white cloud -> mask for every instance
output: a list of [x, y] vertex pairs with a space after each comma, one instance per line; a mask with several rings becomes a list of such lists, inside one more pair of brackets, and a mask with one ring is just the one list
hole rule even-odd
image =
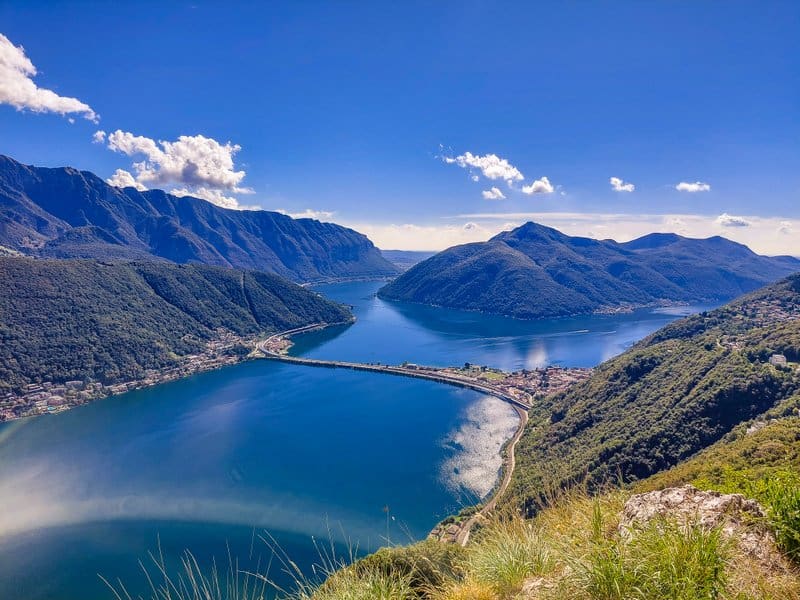
[[4, 35], [0, 33], [0, 104], [8, 104], [21, 111], [26, 110], [38, 113], [55, 113], [63, 116], [75, 114], [93, 122], [97, 122], [99, 117], [90, 106], [75, 98], [60, 96], [51, 90], [38, 87], [32, 78], [37, 75], [37, 69], [26, 55], [23, 46], [16, 46]]
[[544, 193], [549, 194], [553, 192], [554, 188], [547, 177], [545, 175], [539, 179], [534, 181], [528, 186], [524, 186], [520, 189], [523, 193], [528, 195]]
[[730, 215], [726, 213], [723, 213], [714, 220], [715, 224], [724, 227], [748, 227], [752, 224], [748, 220], [743, 217], [739, 216]]
[[92, 143], [99, 144], [105, 143], [106, 137], [106, 132], [103, 130], [97, 130], [92, 137]]
[[474, 182], [478, 182], [480, 179], [481, 178], [477, 175], [473, 175], [472, 174], [471, 179]]
[[688, 192], [692, 193], [699, 192], [706, 192], [711, 190], [710, 184], [698, 181], [693, 183], [689, 182], [681, 182], [676, 185], [675, 189], [682, 192]]
[[129, 187], [133, 187], [140, 191], [146, 191], [147, 187], [138, 182], [130, 172], [122, 169], [117, 169], [111, 178], [106, 180], [108, 184], [121, 188]]
[[621, 178], [615, 177], [610, 177], [609, 181], [611, 185], [613, 190], [617, 192], [633, 192], [635, 189], [635, 184], [628, 182], [624, 182]]
[[[487, 178], [493, 180], [501, 179], [506, 181], [510, 185], [515, 181], [521, 181], [525, 178], [518, 169], [510, 164], [508, 160], [501, 158], [495, 154], [487, 154], [483, 156], [477, 155], [473, 155], [470, 151], [455, 157], [443, 157], [444, 162], [448, 164], [456, 164], [463, 168], [476, 168]], [[474, 174], [471, 178], [476, 181]]]
[[233, 157], [242, 147], [228, 142], [221, 144], [212, 138], [201, 135], [181, 136], [175, 141], [156, 141], [150, 138], [117, 130], [107, 136], [107, 148], [129, 156], [143, 155], [145, 160], [132, 163], [136, 181], [139, 186], [162, 186], [176, 185], [175, 189], [167, 190], [176, 195], [198, 197], [226, 208], [244, 208], [232, 194], [250, 194], [254, 191], [241, 185], [246, 173], [242, 170], [235, 170]]
[[238, 209], [243, 208], [235, 197], [230, 196], [226, 196], [222, 190], [199, 186], [191, 189], [185, 188], [170, 189], [169, 193], [178, 197], [192, 197], [202, 199], [221, 207], [231, 209]]
[[500, 189], [496, 187], [492, 187], [490, 190], [486, 190], [482, 192], [483, 198], [487, 200], [500, 200], [506, 198]]
[[356, 222], [336, 220], [341, 224], [367, 235], [378, 247], [388, 249], [437, 251], [454, 245], [485, 240], [502, 230], [494, 224], [487, 225], [472, 221], [454, 224], [414, 224], [410, 223], [396, 224], [383, 224]]
[[300, 212], [292, 212], [282, 209], [277, 209], [274, 211], [283, 214], [295, 219], [299, 219], [304, 218], [320, 220], [328, 220], [332, 218], [335, 213], [330, 211], [315, 210], [308, 208]]
[[[520, 213], [502, 212], [454, 215], [448, 222], [389, 224], [335, 221], [366, 234], [378, 247], [406, 250], [440, 250], [458, 244], [486, 240], [502, 231], [512, 229], [527, 221], [534, 221], [557, 229], [569, 235], [586, 237], [611, 238], [623, 242], [654, 232], [675, 232], [691, 238], [706, 238], [720, 234], [719, 226], [715, 225], [713, 216], [694, 214], [666, 214], [660, 215], [605, 213], [527, 212]], [[748, 227], [734, 227], [725, 229], [725, 237], [746, 245], [758, 253], [770, 255], [788, 254], [800, 257], [800, 236], [775, 234], [779, 227], [800, 231], [800, 219], [774, 218], [747, 216], [746, 220], [752, 224]]]
[[778, 228], [778, 232], [784, 235], [788, 235], [793, 234], [792, 223], [788, 221], [781, 221]]

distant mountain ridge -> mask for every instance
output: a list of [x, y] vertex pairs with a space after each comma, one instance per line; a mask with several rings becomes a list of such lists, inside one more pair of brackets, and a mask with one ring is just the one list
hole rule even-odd
[[293, 219], [277, 212], [228, 210], [196, 198], [173, 196], [160, 190], [138, 191], [133, 188], [115, 188], [90, 172], [68, 168], [44, 168], [24, 165], [0, 154], [0, 245], [35, 256], [56, 258], [161, 259], [179, 263], [195, 263], [267, 271], [301, 282], [349, 278], [382, 277], [397, 274], [397, 268], [385, 259], [366, 236], [339, 225], [308, 219]]
[[501, 233], [487, 241], [456, 246], [446, 250], [414, 266], [378, 292], [382, 298], [499, 314], [520, 318], [555, 317], [664, 302], [697, 302], [727, 300], [800, 270], [800, 260], [792, 257], [766, 257], [757, 255], [745, 246], [718, 236], [706, 239], [692, 239], [673, 234], [653, 233], [626, 243], [569, 236], [549, 227], [530, 222], [512, 231]]
[[433, 256], [437, 252], [429, 251], [388, 250], [381, 249], [381, 254], [388, 260], [402, 271], [404, 271], [424, 260]]

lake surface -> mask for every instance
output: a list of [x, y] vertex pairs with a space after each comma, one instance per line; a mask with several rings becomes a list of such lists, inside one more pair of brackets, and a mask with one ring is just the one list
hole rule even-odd
[[[488, 492], [500, 466], [499, 449], [517, 425], [515, 413], [508, 405], [478, 393], [432, 382], [343, 370], [316, 369], [264, 361], [255, 361], [101, 401], [61, 414], [0, 425], [0, 598], [87, 600], [113, 597], [97, 575], [122, 579], [132, 595], [147, 590], [137, 562], [159, 546], [170, 564], [188, 547], [204, 565], [214, 557], [224, 570], [229, 548], [243, 569], [254, 569], [273, 555], [261, 538], [267, 530], [283, 551], [310, 573], [310, 565], [318, 559], [318, 547], [333, 543], [338, 553], [347, 553], [347, 540], [364, 553], [385, 544], [421, 539], [440, 519]], [[293, 353], [323, 358], [391, 363], [406, 361], [443, 365], [469, 362], [511, 369], [552, 364], [591, 366], [609, 357], [688, 310], [528, 322], [450, 310], [388, 303], [374, 297], [379, 283], [351, 283], [316, 288], [323, 294], [353, 306], [358, 320], [353, 326], [298, 337]], [[269, 574], [284, 585], [289, 580], [274, 563]]]
[[334, 300], [351, 305], [358, 320], [354, 326], [313, 332], [297, 338], [292, 353], [316, 358], [399, 364], [405, 361], [429, 365], [452, 366], [467, 362], [509, 370], [557, 365], [575, 367], [591, 367], [619, 354], [639, 340], [677, 318], [712, 308], [708, 306], [684, 306], [638, 310], [627, 314], [585, 316], [527, 321], [479, 313], [384, 301], [374, 295], [382, 284], [378, 282], [359, 282], [315, 287], [317, 291]]

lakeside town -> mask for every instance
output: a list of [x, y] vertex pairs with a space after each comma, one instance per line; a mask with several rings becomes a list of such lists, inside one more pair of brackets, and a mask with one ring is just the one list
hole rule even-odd
[[[248, 358], [260, 355], [287, 356], [292, 345], [291, 336], [327, 326], [323, 324], [315, 324], [286, 332], [274, 334], [265, 339], [261, 336], [242, 337], [225, 330], [219, 330], [217, 338], [207, 342], [203, 352], [182, 357], [177, 365], [161, 370], [145, 370], [140, 378], [124, 382], [106, 383], [96, 381], [34, 382], [17, 391], [0, 391], [0, 422], [32, 416], [58, 413], [98, 399], [176, 380], [194, 374], [234, 364]], [[384, 365], [396, 372], [400, 370], [417, 375], [486, 386], [529, 406], [535, 398], [562, 391], [573, 384], [585, 380], [591, 375], [592, 369], [553, 366], [507, 372], [486, 366], [467, 364], [460, 367], [427, 366], [406, 362], [398, 366]], [[800, 312], [796, 306], [787, 306], [781, 301], [771, 298], [760, 298], [743, 304], [734, 319], [741, 321], [744, 330], [755, 321], [758, 327], [771, 327], [783, 322], [800, 318]], [[717, 341], [722, 345], [741, 351], [745, 344], [736, 333], [730, 333]], [[775, 353], [767, 360], [776, 367], [800, 368], [783, 354]]]
[[[41, 415], [54, 414], [103, 398], [172, 381], [198, 373], [234, 364], [248, 358], [259, 357], [259, 353], [285, 356], [292, 345], [291, 336], [325, 326], [314, 325], [273, 335], [265, 339], [257, 337], [242, 337], [220, 329], [217, 338], [208, 342], [203, 352], [182, 357], [178, 365], [162, 370], [144, 370], [141, 378], [128, 381], [111, 383], [76, 380], [61, 382], [44, 381], [27, 384], [18, 392], [0, 392], [0, 422]], [[432, 376], [451, 382], [461, 381], [467, 384], [479, 384], [529, 406], [534, 398], [561, 391], [573, 384], [589, 377], [593, 369], [551, 366], [545, 368], [525, 369], [509, 373], [491, 367], [466, 364], [461, 367], [435, 367], [406, 362], [392, 370], [405, 370], [410, 375]]]
[[[420, 365], [408, 361], [396, 366], [371, 363], [364, 366], [386, 367], [396, 374], [400, 371], [407, 371], [409, 376], [420, 375], [453, 383], [461, 381], [467, 384], [478, 385], [495, 391], [524, 405], [530, 405], [535, 398], [562, 391], [573, 384], [587, 379], [593, 370], [589, 368], [550, 366], [541, 368], [525, 369], [509, 372], [494, 368], [466, 363], [460, 367], [443, 367]], [[288, 351], [293, 345], [291, 336], [318, 329], [324, 325], [316, 324], [273, 335], [258, 344], [258, 349], [266, 355], [276, 357], [288, 357]]]
[[226, 330], [218, 330], [216, 339], [208, 341], [202, 353], [183, 356], [177, 365], [163, 370], [145, 369], [140, 378], [128, 381], [112, 383], [76, 380], [61, 382], [48, 381], [31, 383], [24, 386], [20, 393], [0, 391], [0, 422], [41, 415], [58, 413], [102, 398], [177, 380], [198, 373], [237, 363], [246, 358], [257, 341], [255, 337], [243, 337]]

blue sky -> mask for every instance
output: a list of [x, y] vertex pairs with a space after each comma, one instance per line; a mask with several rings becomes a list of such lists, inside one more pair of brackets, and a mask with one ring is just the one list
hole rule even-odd
[[[358, 228], [383, 247], [436, 248], [482, 238], [532, 217], [575, 234], [624, 239], [652, 230], [673, 230], [696, 236], [723, 234], [764, 252], [800, 254], [800, 17], [799, 2], [299, 2], [261, 5], [193, 2], [68, 3], [0, 2], [0, 33], [6, 37], [6, 70], [0, 69], [0, 151], [28, 164], [77, 166], [109, 179], [122, 168], [145, 187], [165, 187], [230, 203], [311, 214]], [[16, 49], [38, 70], [22, 74], [40, 88], [79, 103], [20, 106], [22, 91], [3, 87], [2, 77], [19, 77], [7, 64]], [[199, 154], [221, 171], [181, 180], [181, 166]], [[508, 184], [501, 171], [479, 168], [501, 159], [525, 177]], [[708, 191], [678, 191], [679, 183], [708, 184]], [[610, 177], [621, 177], [620, 189], [633, 182], [633, 191], [613, 191]], [[96, 130], [120, 135], [91, 143]], [[167, 148], [158, 142], [176, 142], [183, 135], [187, 141]], [[535, 194], [522, 193], [544, 177]], [[133, 164], [150, 161], [140, 173]]]

